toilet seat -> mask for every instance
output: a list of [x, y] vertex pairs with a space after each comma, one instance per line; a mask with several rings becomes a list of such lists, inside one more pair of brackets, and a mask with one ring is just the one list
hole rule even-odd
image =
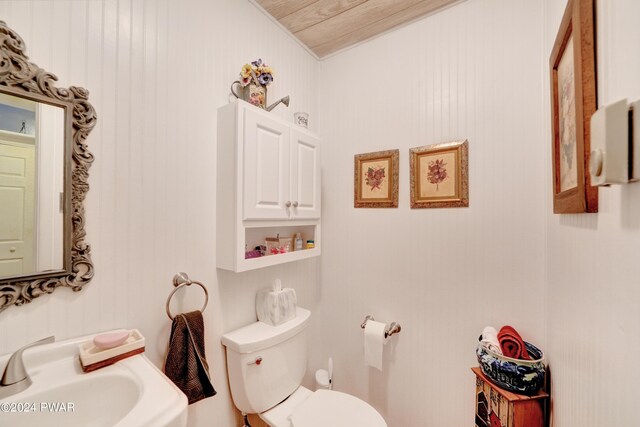
[[290, 418], [292, 427], [388, 427], [380, 414], [371, 406], [367, 403], [351, 395], [341, 392], [325, 390], [319, 390], [314, 393], [299, 406], [295, 410]]
[[295, 392], [284, 401], [267, 411], [258, 415], [271, 427], [387, 427], [385, 421], [375, 409], [364, 401], [345, 393], [327, 390], [320, 390], [313, 392], [301, 386]]

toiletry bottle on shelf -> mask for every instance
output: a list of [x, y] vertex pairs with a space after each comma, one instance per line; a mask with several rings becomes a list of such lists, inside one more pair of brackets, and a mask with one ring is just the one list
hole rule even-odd
[[294, 239], [294, 250], [296, 251], [303, 250], [303, 241], [301, 233], [296, 233]]
[[306, 249], [313, 249], [315, 247], [314, 240], [307, 240], [306, 245]]

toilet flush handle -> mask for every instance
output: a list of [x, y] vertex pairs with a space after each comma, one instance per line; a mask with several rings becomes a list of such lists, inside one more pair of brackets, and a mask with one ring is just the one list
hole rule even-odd
[[253, 361], [246, 364], [249, 365], [251, 365], [256, 364], [254, 365], [259, 365], [261, 364], [263, 359], [261, 358], [263, 357], [259, 356]]

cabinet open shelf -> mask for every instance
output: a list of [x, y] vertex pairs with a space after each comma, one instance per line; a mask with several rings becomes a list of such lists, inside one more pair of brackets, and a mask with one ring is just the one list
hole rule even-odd
[[[250, 251], [259, 245], [264, 245], [267, 237], [293, 237], [297, 233], [301, 234], [303, 242], [303, 249], [301, 250], [252, 258], [245, 258], [243, 262], [239, 263], [237, 271], [241, 271], [270, 266], [293, 261], [305, 259], [320, 255], [319, 225], [308, 222], [302, 222], [297, 225], [283, 225], [275, 221], [271, 221], [267, 225], [260, 223], [247, 223], [244, 228], [245, 232], [245, 244], [246, 250]], [[315, 247], [312, 249], [305, 249], [307, 240], [313, 240]]]
[[246, 271], [285, 263], [295, 261], [311, 258], [320, 255], [320, 248], [315, 248], [313, 249], [308, 249], [275, 255], [263, 256], [262, 257], [245, 259], [238, 263], [236, 270], [238, 272]]
[[250, 251], [256, 246], [265, 244], [265, 239], [270, 237], [274, 238], [278, 237], [285, 238], [289, 237], [294, 238], [296, 233], [301, 233], [303, 244], [303, 249], [306, 248], [306, 244], [307, 240], [316, 240], [315, 236], [316, 232], [316, 225], [296, 225], [292, 226], [255, 227], [245, 227], [245, 242], [246, 250]]
[[[321, 255], [321, 247], [320, 224], [312, 221], [302, 221], [295, 224], [282, 224], [278, 221], [250, 222], [240, 222], [236, 231], [235, 243], [228, 247], [218, 246], [217, 263], [218, 268], [229, 270], [236, 272], [242, 272], [315, 257]], [[278, 254], [261, 256], [254, 258], [245, 258], [245, 252], [253, 250], [257, 245], [264, 245], [265, 237], [291, 237], [296, 233], [301, 233], [305, 246], [307, 240], [314, 240], [314, 248]]]
[[[236, 272], [246, 271], [319, 256], [321, 251], [320, 232], [320, 139], [310, 131], [240, 100], [218, 109], [217, 172], [218, 183], [217, 200], [217, 267]], [[292, 237], [297, 233], [301, 233], [305, 249], [307, 240], [314, 240], [315, 248], [250, 258], [245, 258], [245, 252], [265, 243], [266, 237]]]

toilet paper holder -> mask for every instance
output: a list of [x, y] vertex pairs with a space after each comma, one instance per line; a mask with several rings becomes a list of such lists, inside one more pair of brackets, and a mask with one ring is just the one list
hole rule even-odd
[[[387, 324], [385, 328], [385, 338], [387, 338], [392, 335], [400, 332], [401, 330], [401, 325], [396, 322], [392, 322], [391, 324]], [[373, 316], [371, 315], [367, 315], [361, 325], [361, 328], [364, 329], [368, 320], [375, 320]]]

